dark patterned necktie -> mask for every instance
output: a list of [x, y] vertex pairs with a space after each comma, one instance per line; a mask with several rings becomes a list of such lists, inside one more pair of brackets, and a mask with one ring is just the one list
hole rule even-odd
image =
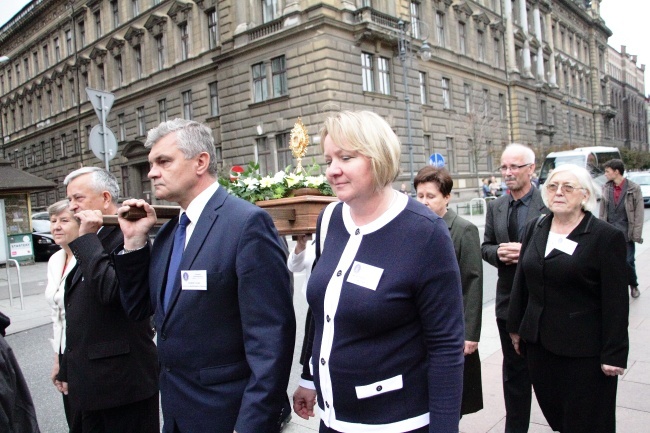
[[518, 209], [521, 202], [520, 200], [512, 200], [511, 205], [510, 214], [508, 220], [508, 234], [510, 242], [519, 242], [518, 227]]

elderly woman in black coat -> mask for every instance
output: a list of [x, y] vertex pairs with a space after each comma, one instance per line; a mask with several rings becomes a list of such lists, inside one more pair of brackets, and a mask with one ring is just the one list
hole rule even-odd
[[539, 405], [551, 428], [564, 433], [611, 433], [616, 431], [615, 415], [617, 384], [617, 375], [622, 375], [626, 366], [629, 345], [627, 329], [629, 308], [626, 281], [626, 247], [623, 233], [609, 224], [598, 219], [590, 211], [597, 205], [591, 175], [583, 168], [568, 163], [555, 169], [542, 187], [542, 197], [551, 214], [532, 221], [527, 226], [510, 301], [507, 325], [515, 350], [526, 357], [531, 379]]

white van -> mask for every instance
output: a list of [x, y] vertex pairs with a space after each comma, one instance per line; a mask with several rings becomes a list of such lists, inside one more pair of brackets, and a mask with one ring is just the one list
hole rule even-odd
[[612, 159], [622, 159], [618, 147], [591, 146], [593, 147], [582, 147], [566, 151], [552, 152], [547, 155], [540, 171], [539, 178], [540, 185], [546, 181], [550, 171], [561, 165], [571, 163], [586, 168], [591, 174], [597, 184], [602, 186], [606, 181], [604, 177], [604, 163]]

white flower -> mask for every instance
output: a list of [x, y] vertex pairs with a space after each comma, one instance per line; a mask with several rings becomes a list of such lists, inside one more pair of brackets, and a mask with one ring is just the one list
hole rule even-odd
[[322, 185], [325, 181], [325, 179], [323, 175], [318, 175], [320, 176], [307, 176], [306, 178], [306, 182], [308, 186], [308, 187], [317, 188]]
[[260, 188], [270, 188], [276, 183], [277, 183], [274, 178], [272, 178], [269, 176], [264, 176], [260, 181]]
[[292, 187], [297, 184], [303, 181], [304, 179], [303, 175], [299, 174], [290, 174], [286, 176], [286, 182], [288, 187]]
[[241, 180], [246, 186], [248, 190], [255, 190], [259, 184], [259, 181], [255, 178], [245, 178]]
[[274, 179], [274, 183], [283, 183], [286, 174], [284, 171], [280, 171], [276, 173], [273, 178]]

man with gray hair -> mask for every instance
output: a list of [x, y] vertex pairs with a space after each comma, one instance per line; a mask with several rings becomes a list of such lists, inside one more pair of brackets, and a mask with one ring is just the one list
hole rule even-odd
[[[286, 256], [270, 215], [260, 208], [231, 195], [218, 184], [216, 158], [211, 130], [206, 125], [181, 119], [161, 123], [149, 132], [145, 146], [149, 148], [150, 177], [158, 199], [176, 202], [181, 206], [180, 214], [161, 228], [152, 247], [146, 234], [156, 221], [155, 210], [143, 200], [127, 200], [118, 211], [120, 225], [125, 236], [124, 250], [115, 257], [123, 304], [132, 318], [140, 320], [153, 314], [158, 335], [158, 350], [161, 369], [160, 386], [165, 432], [258, 433], [276, 433], [290, 412], [286, 391], [291, 367], [296, 328]], [[145, 209], [147, 217], [130, 222], [121, 216], [131, 205]]]
[[127, 316], [121, 304], [119, 288], [111, 253], [122, 249], [123, 237], [119, 227], [102, 227], [102, 216], [116, 214], [119, 186], [113, 175], [103, 169], [95, 167], [84, 167], [70, 173], [64, 180], [71, 209], [80, 221], [79, 237], [68, 245], [77, 259], [77, 265], [68, 278], [65, 291], [66, 327], [66, 348], [57, 378], [63, 382], [67, 390], [73, 413], [81, 413], [81, 432], [110, 432], [159, 433], [158, 386], [158, 361], [149, 318], [134, 321]]
[[506, 415], [505, 433], [526, 433], [529, 427], [532, 393], [528, 370], [525, 359], [516, 353], [506, 327], [510, 294], [512, 288], [524, 230], [527, 222], [549, 211], [544, 205], [539, 190], [532, 185], [531, 178], [535, 168], [535, 154], [529, 147], [519, 144], [509, 144], [502, 153], [500, 170], [502, 177], [510, 192], [488, 203], [486, 217], [484, 240], [481, 248], [483, 259], [498, 269], [498, 276], [495, 311], [503, 355], [502, 375]]

